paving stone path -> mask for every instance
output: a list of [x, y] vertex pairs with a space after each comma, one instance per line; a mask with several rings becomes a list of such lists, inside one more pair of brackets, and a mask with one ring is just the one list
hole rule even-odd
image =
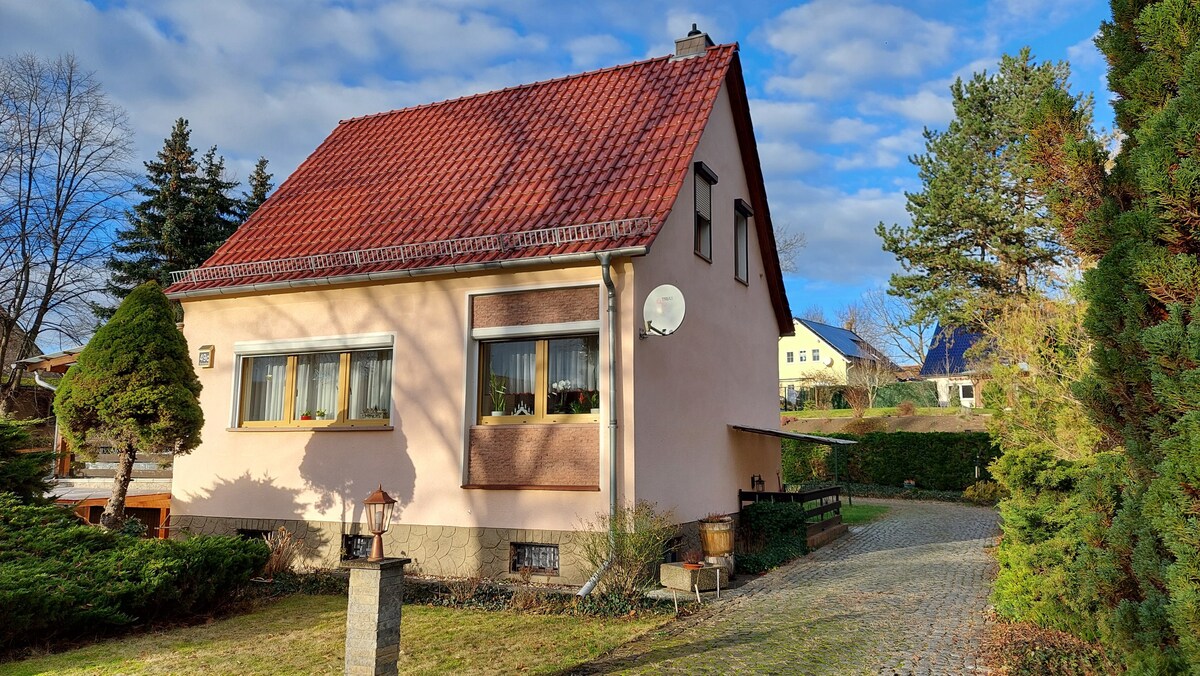
[[627, 645], [582, 669], [582, 673], [793, 674], [988, 674], [979, 657], [985, 629], [985, 614], [995, 563], [988, 549], [996, 544], [998, 520], [995, 510], [945, 503], [861, 499], [863, 503], [887, 505], [891, 509], [881, 520], [851, 528], [850, 534], [803, 558], [746, 584], [704, 612]]

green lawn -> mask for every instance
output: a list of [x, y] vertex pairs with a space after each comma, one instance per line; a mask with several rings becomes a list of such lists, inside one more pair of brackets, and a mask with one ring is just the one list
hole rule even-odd
[[[251, 613], [198, 626], [111, 640], [67, 652], [0, 665], [1, 675], [61, 674], [65, 675], [122, 674], [333, 674], [343, 672], [346, 598], [338, 596], [293, 596]], [[400, 673], [553, 673], [578, 665], [669, 621], [667, 616], [649, 616], [618, 619], [451, 609], [409, 605], [403, 609]]]
[[842, 522], [849, 524], [860, 524], [872, 521], [884, 515], [890, 508], [883, 505], [874, 505], [858, 504], [851, 506], [843, 502], [841, 509]]
[[[992, 411], [988, 409], [966, 409], [959, 407], [922, 407], [915, 409], [915, 415], [920, 416], [986, 415], [990, 415]], [[821, 410], [781, 411], [782, 416], [801, 418], [830, 418], [853, 417], [853, 409], [828, 409]], [[898, 417], [897, 408], [869, 408], [864, 412], [864, 417]]]

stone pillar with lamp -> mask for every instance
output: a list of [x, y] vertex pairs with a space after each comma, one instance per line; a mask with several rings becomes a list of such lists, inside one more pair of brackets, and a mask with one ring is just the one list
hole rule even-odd
[[347, 615], [344, 674], [357, 676], [364, 675], [376, 676], [397, 674], [400, 651], [400, 629], [403, 595], [403, 567], [412, 560], [405, 558], [385, 558], [382, 537], [390, 525], [392, 511], [396, 501], [384, 492], [381, 486], [364, 501], [369, 529], [374, 536], [370, 555], [365, 559], [359, 559], [342, 562], [342, 567], [350, 569], [350, 585]]

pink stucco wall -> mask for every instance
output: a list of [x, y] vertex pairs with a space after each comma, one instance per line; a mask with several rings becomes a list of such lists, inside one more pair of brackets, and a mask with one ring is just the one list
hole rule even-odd
[[750, 489], [750, 475], [761, 474], [769, 490], [775, 490], [780, 461], [779, 440], [728, 430], [729, 423], [776, 429], [779, 425], [777, 391], [778, 367], [776, 356], [778, 328], [767, 290], [755, 228], [750, 227], [748, 286], [734, 279], [734, 199], [749, 199], [727, 93], [723, 87], [694, 159], [705, 162], [720, 178], [712, 191], [713, 216], [712, 263], [694, 254], [693, 182], [689, 178], [666, 225], [647, 256], [636, 261], [635, 296], [644, 299], [657, 284], [672, 283], [683, 292], [688, 306], [685, 321], [674, 335], [640, 340], [635, 351], [636, 432], [634, 441], [635, 495], [673, 509], [681, 522], [697, 519], [709, 512], [736, 512], [738, 488]]
[[[484, 275], [185, 302], [184, 333], [194, 354], [201, 345], [214, 345], [214, 368], [197, 370], [204, 389], [200, 399], [205, 416], [202, 446], [175, 462], [172, 509], [175, 514], [337, 521], [362, 521], [361, 502], [380, 482], [399, 502], [395, 518], [404, 523], [570, 530], [607, 507], [607, 456], [599, 458], [601, 492], [462, 490], [467, 419], [474, 414], [475, 372], [468, 349], [467, 307], [469, 293], [522, 288], [547, 288], [583, 282], [600, 285], [599, 265], [501, 275]], [[234, 341], [278, 340], [377, 333], [394, 333], [392, 430], [346, 431], [231, 430], [234, 402]], [[601, 446], [606, 449], [607, 429], [600, 430]], [[607, 373], [603, 353], [600, 373]], [[601, 345], [607, 338], [601, 322]]]

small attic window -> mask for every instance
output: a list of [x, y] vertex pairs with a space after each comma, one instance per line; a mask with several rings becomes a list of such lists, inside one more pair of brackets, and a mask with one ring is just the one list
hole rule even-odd
[[694, 250], [696, 254], [710, 263], [712, 259], [712, 186], [717, 183], [717, 176], [702, 162], [696, 162], [694, 166], [695, 182], [695, 225]]

